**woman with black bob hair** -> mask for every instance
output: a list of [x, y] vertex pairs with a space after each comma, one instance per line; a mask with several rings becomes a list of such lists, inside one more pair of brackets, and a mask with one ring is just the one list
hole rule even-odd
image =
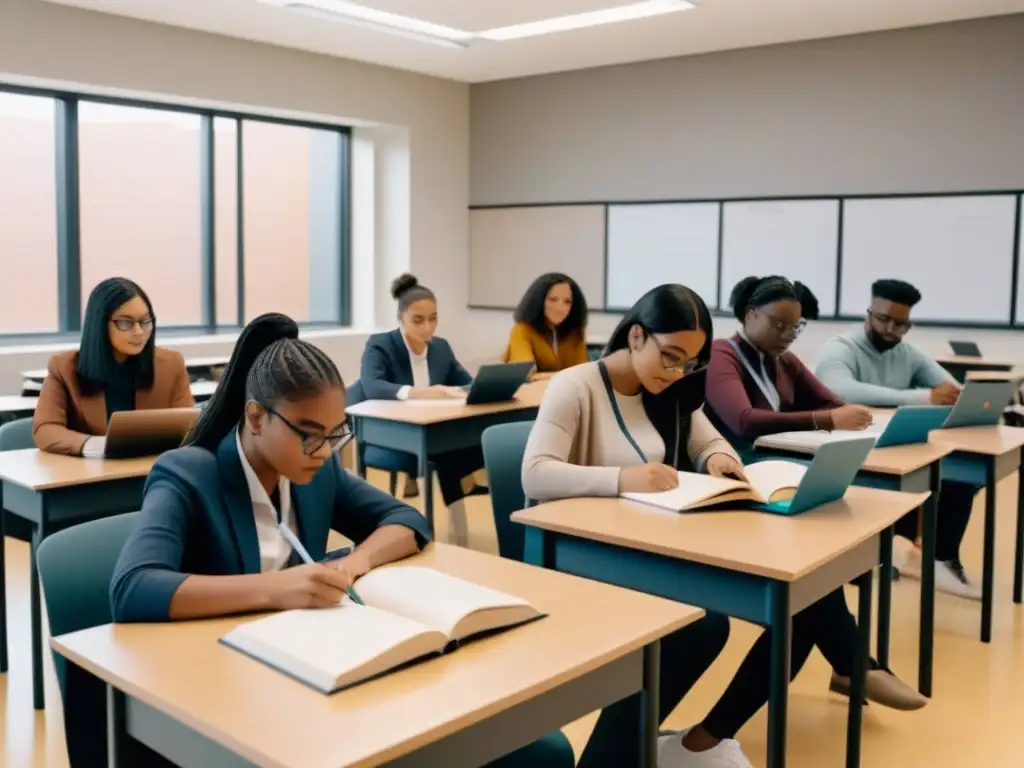
[[[371, 569], [415, 554], [431, 537], [419, 512], [342, 469], [336, 452], [352, 437], [345, 411], [345, 388], [336, 366], [322, 350], [298, 338], [298, 326], [288, 317], [274, 313], [254, 319], [241, 333], [217, 391], [182, 447], [161, 456], [147, 479], [139, 522], [123, 548], [111, 584], [111, 603], [115, 622], [158, 622], [297, 608], [316, 609], [336, 606], [349, 586]], [[571, 748], [560, 732], [509, 756], [562, 768], [571, 766]], [[334, 529], [355, 543], [354, 549], [327, 554], [328, 530]], [[315, 562], [303, 565], [279, 528], [288, 527]], [[65, 712], [83, 713], [79, 700], [70, 708], [65, 700]], [[103, 712], [102, 697], [93, 706]]]
[[87, 302], [79, 350], [56, 354], [51, 358], [35, 412], [33, 434], [37, 447], [48, 452], [75, 455], [102, 456], [107, 425], [112, 414], [119, 411], [189, 407], [194, 406], [187, 369], [180, 353], [155, 346], [156, 317], [150, 300], [140, 286], [127, 278], [115, 277], [102, 281], [92, 291]]
[[556, 372], [588, 361], [585, 333], [588, 317], [588, 309], [585, 297], [578, 284], [570, 276], [552, 271], [539, 277], [528, 287], [514, 313], [515, 321], [504, 356], [505, 362], [534, 362], [538, 368], [535, 378], [545, 378]]
[[[618, 325], [601, 360], [573, 367], [556, 375], [548, 386], [525, 451], [522, 472], [523, 487], [528, 498], [541, 501], [577, 497], [614, 497], [624, 492], [654, 492], [678, 486], [680, 470], [743, 478], [743, 469], [734, 451], [703, 415], [704, 371], [710, 358], [713, 331], [710, 313], [698, 294], [681, 285], [661, 285], [644, 295]], [[662, 639], [659, 712], [663, 721], [720, 654], [729, 636], [728, 618], [710, 613], [705, 618]], [[701, 726], [682, 734], [665, 735], [659, 741], [658, 766], [726, 768], [750, 766], [733, 736], [736, 730], [767, 700], [767, 663], [763, 670], [764, 697], [743, 695], [743, 707], [726, 700], [720, 737], [713, 737]], [[636, 704], [627, 699], [604, 709], [579, 762], [580, 768], [604, 768], [639, 764], [639, 757], [619, 735], [635, 724]]]

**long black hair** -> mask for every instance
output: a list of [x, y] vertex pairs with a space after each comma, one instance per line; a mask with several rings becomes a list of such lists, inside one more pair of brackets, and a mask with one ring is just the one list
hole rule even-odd
[[705, 370], [710, 360], [713, 340], [713, 327], [711, 314], [701, 297], [691, 289], [677, 284], [664, 284], [645, 293], [622, 319], [612, 334], [602, 356], [628, 348], [628, 337], [632, 326], [640, 326], [645, 336], [695, 330], [703, 330], [707, 339], [698, 354], [699, 370], [683, 378], [658, 395], [642, 392], [642, 400], [646, 413], [665, 442], [667, 460], [672, 456], [674, 447], [679, 460], [679, 469], [690, 469], [685, 446], [689, 430], [690, 415], [704, 405], [706, 379]]
[[109, 324], [113, 314], [119, 307], [135, 298], [139, 298], [146, 304], [149, 316], [153, 319], [153, 330], [147, 343], [140, 354], [130, 357], [125, 364], [130, 367], [136, 389], [150, 389], [154, 384], [154, 356], [156, 320], [150, 300], [140, 286], [127, 278], [113, 277], [102, 281], [92, 290], [87, 301], [76, 368], [79, 386], [83, 394], [91, 395], [103, 390], [106, 385], [116, 380], [119, 368], [110, 339]]
[[271, 407], [282, 400], [293, 401], [338, 387], [343, 387], [342, 379], [333, 361], [316, 346], [298, 339], [298, 327], [294, 320], [282, 314], [265, 314], [251, 321], [241, 333], [214, 396], [208, 403], [184, 443], [214, 450], [225, 437], [238, 427], [244, 415], [246, 403], [251, 399], [266, 407]]
[[747, 310], [751, 308], [760, 308], [781, 300], [792, 300], [800, 303], [800, 297], [794, 284], [785, 277], [775, 275], [763, 277], [747, 277], [742, 280], [734, 287], [730, 297], [730, 305], [736, 318], [743, 324]]
[[524, 294], [514, 312], [514, 321], [527, 324], [546, 337], [550, 330], [545, 314], [545, 305], [548, 293], [554, 285], [569, 284], [572, 296], [572, 306], [566, 318], [555, 330], [557, 337], [563, 339], [577, 333], [581, 335], [588, 322], [588, 309], [585, 297], [578, 284], [570, 277], [562, 273], [553, 272], [542, 275], [533, 281]]

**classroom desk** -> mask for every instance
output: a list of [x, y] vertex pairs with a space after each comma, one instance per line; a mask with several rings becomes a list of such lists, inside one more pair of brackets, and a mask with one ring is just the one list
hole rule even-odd
[[[944, 461], [943, 470], [947, 477], [983, 486], [986, 491], [983, 545], [982, 601], [980, 638], [985, 644], [991, 641], [994, 594], [996, 500], [996, 486], [1001, 479], [1020, 469], [1024, 455], [1024, 428], [996, 426], [934, 430], [929, 437], [931, 442], [949, 448], [952, 454]], [[1018, 487], [1014, 569], [1013, 601], [1020, 605], [1024, 597], [1024, 481]]]
[[[36, 560], [37, 546], [47, 535], [73, 522], [137, 510], [140, 505], [145, 478], [155, 459], [151, 457], [125, 460], [88, 459], [44, 453], [34, 449], [0, 452], [0, 483], [2, 508], [29, 521], [33, 526], [30, 567], [33, 696], [35, 709], [44, 709], [42, 636], [39, 583]], [[7, 670], [6, 597], [4, 577], [3, 547], [0, 548], [0, 671]], [[0, 542], [3, 534], [3, 522], [0, 514]]]
[[854, 675], [849, 707], [846, 766], [859, 766], [864, 661], [869, 653], [871, 612], [872, 570], [879, 564], [882, 536], [900, 517], [923, 504], [927, 496], [851, 486], [844, 499], [794, 517], [747, 511], [723, 511], [677, 514], [623, 499], [571, 499], [546, 503], [514, 513], [511, 519], [526, 525], [526, 554], [528, 561], [562, 571], [685, 602], [764, 626], [772, 630], [770, 692], [768, 708], [768, 768], [782, 768], [785, 764], [785, 751], [791, 616], [854, 578], [859, 586], [860, 671]]
[[[224, 356], [204, 357], [186, 358], [185, 363], [191, 382], [204, 381], [219, 381], [224, 368], [228, 362], [229, 358]], [[48, 373], [47, 368], [22, 371], [21, 375], [23, 380], [23, 393], [38, 393]]]
[[[489, 762], [605, 705], [630, 696], [641, 697], [642, 726], [622, 734], [623, 739], [643, 739], [645, 768], [656, 768], [659, 639], [703, 616], [703, 610], [452, 546], [434, 544], [405, 564], [423, 565], [527, 599], [547, 615], [544, 619], [464, 645], [454, 652], [327, 696], [216, 641], [246, 617], [164, 624], [108, 625], [53, 638], [52, 648], [107, 683], [113, 755], [127, 733], [184, 768], [259, 766], [263, 768], [360, 768], [371, 766], [469, 768]], [[116, 757], [110, 766], [124, 766]]]
[[19, 419], [32, 416], [35, 410], [38, 398], [29, 396], [3, 395], [0, 398], [0, 424]]
[[[937, 523], [938, 497], [941, 484], [940, 462], [951, 453], [951, 448], [935, 444], [914, 444], [876, 449], [871, 451], [854, 481], [857, 485], [912, 493], [929, 492], [929, 497], [922, 507], [922, 572], [920, 598], [918, 690], [923, 695], [931, 697], [933, 688], [935, 585], [935, 547]], [[877, 660], [882, 667], [889, 668], [889, 625], [891, 613], [892, 531], [883, 532], [882, 566], [879, 584], [878, 612], [879, 618], [876, 645]], [[755, 445], [761, 450], [782, 455], [813, 456], [817, 447], [790, 440], [778, 440], [774, 434], [759, 438]]]
[[469, 406], [456, 402], [415, 400], [397, 401], [369, 400], [347, 408], [356, 440], [357, 462], [359, 468], [364, 467], [363, 456], [367, 445], [396, 450], [414, 455], [418, 462], [418, 471], [424, 479], [424, 506], [425, 516], [432, 531], [434, 522], [432, 473], [429, 466], [431, 457], [450, 451], [480, 445], [483, 430], [498, 424], [534, 420], [546, 386], [545, 380], [521, 386], [514, 401], [482, 405]]
[[952, 375], [959, 382], [964, 382], [969, 372], [976, 371], [1010, 371], [1016, 367], [1014, 363], [995, 361], [981, 357], [975, 357], [950, 355], [937, 357], [936, 361]]

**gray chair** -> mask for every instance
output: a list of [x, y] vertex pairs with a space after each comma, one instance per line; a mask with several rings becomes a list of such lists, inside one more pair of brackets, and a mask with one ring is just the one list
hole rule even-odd
[[[366, 400], [365, 391], [360, 381], [357, 380], [346, 388], [346, 405], [349, 406], [358, 404]], [[375, 469], [380, 469], [388, 472], [389, 478], [389, 491], [392, 496], [396, 496], [397, 492], [397, 487], [398, 473], [385, 468], [375, 467], [368, 467]], [[360, 476], [365, 480], [367, 467], [358, 448], [357, 443], [357, 454], [359, 457], [358, 467]]]
[[526, 507], [526, 500], [521, 480], [521, 470], [526, 444], [534, 422], [516, 422], [488, 427], [482, 434], [481, 442], [489, 486], [500, 555], [505, 558], [522, 561], [524, 556], [525, 527], [510, 521], [511, 514]]
[[[29, 417], [8, 422], [0, 426], [0, 451], [6, 451], [30, 449], [35, 447], [33, 437], [33, 418]], [[0, 530], [5, 535], [23, 541], [29, 541], [31, 537], [31, 525], [22, 518], [3, 511], [3, 526]], [[0, 564], [3, 560], [2, 553], [0, 553]], [[0, 574], [0, 585], [2, 585], [2, 574]]]

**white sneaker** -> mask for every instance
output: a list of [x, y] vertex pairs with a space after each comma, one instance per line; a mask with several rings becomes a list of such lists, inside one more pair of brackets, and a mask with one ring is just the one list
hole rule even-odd
[[962, 564], [956, 560], [945, 562], [936, 562], [935, 583], [937, 590], [956, 596], [978, 601], [982, 600], [982, 591], [979, 585], [968, 576]]
[[693, 752], [683, 747], [682, 740], [687, 731], [682, 731], [675, 735], [661, 736], [658, 740], [658, 768], [754, 768], [741, 749], [738, 741], [731, 739], [722, 740], [715, 748], [701, 752]]
[[922, 557], [921, 550], [916, 546], [903, 537], [894, 537], [893, 565], [899, 571], [900, 577], [921, 580]]

